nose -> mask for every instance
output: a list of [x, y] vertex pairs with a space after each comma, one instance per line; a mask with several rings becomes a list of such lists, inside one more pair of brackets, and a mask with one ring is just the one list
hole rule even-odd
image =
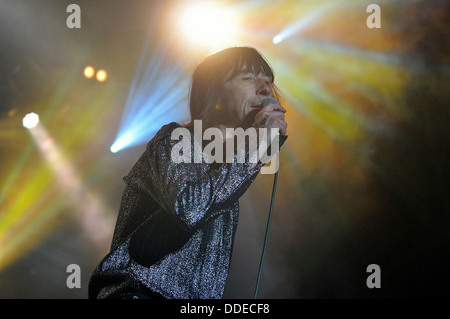
[[263, 79], [258, 79], [257, 86], [257, 95], [266, 97], [271, 96], [271, 87], [269, 83], [268, 83]]

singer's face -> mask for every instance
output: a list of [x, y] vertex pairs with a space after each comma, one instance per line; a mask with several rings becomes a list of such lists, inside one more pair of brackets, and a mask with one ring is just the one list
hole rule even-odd
[[250, 113], [254, 110], [260, 109], [261, 105], [261, 102], [264, 98], [272, 96], [271, 82], [270, 77], [263, 74], [262, 73], [256, 74], [244, 71], [225, 83], [223, 89], [221, 96], [218, 103], [219, 107], [223, 108], [224, 120], [223, 118], [224, 124], [236, 127], [244, 126], [248, 126], [252, 124], [254, 119]]

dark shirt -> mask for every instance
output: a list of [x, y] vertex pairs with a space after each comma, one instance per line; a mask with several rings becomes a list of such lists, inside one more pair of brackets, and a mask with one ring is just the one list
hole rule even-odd
[[[222, 298], [226, 279], [228, 275], [234, 238], [238, 221], [239, 206], [238, 201], [256, 177], [263, 164], [237, 163], [208, 164], [204, 160], [200, 163], [175, 163], [171, 159], [172, 147], [180, 141], [171, 139], [172, 130], [182, 127], [176, 123], [171, 123], [162, 127], [148, 144], [146, 150], [125, 178], [125, 187], [110, 251], [97, 266], [90, 280], [89, 289], [89, 298], [103, 298], [116, 297], [124, 293], [136, 291], [149, 294], [157, 294], [165, 298], [192, 299], [207, 299]], [[280, 147], [284, 142], [287, 136], [280, 136]], [[196, 142], [192, 136], [191, 141], [193, 147]]]

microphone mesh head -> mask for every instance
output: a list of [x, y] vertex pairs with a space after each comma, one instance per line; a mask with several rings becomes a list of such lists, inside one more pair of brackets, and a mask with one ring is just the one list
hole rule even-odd
[[261, 107], [263, 107], [270, 103], [274, 103], [280, 105], [280, 102], [274, 98], [272, 97], [266, 97], [268, 98], [264, 98], [261, 103]]

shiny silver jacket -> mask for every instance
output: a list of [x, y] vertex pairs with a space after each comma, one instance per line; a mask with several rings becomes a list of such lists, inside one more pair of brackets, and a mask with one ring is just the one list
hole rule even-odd
[[[230, 264], [234, 238], [238, 221], [239, 206], [238, 201], [256, 177], [263, 164], [239, 163], [208, 164], [203, 161], [199, 163], [174, 163], [171, 159], [172, 148], [178, 141], [171, 138], [172, 131], [181, 126], [175, 122], [162, 127], [148, 144], [146, 149], [124, 180], [125, 187], [110, 251], [96, 267], [91, 277], [89, 285], [89, 298], [119, 298], [124, 293], [137, 291], [146, 294], [154, 294], [171, 299], [207, 299], [222, 298]], [[280, 147], [284, 142], [287, 136], [280, 136]], [[191, 143], [197, 143], [192, 136]]]

